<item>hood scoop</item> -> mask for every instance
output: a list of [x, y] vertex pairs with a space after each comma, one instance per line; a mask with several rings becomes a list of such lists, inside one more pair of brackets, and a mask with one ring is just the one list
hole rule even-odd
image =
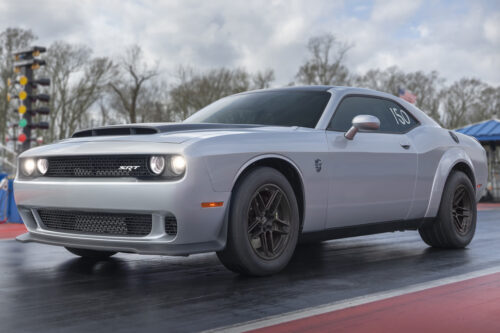
[[72, 138], [88, 137], [97, 136], [111, 136], [132, 135], [155, 134], [160, 132], [156, 128], [142, 127], [104, 127], [102, 128], [89, 129], [75, 132], [72, 136]]
[[201, 130], [235, 129], [244, 128], [261, 127], [258, 125], [249, 125], [227, 124], [194, 123], [172, 123], [170, 124], [161, 123], [157, 124], [148, 124], [120, 125], [88, 129], [75, 132], [72, 136], [72, 138], [104, 136], [144, 135], [161, 133], [190, 131]]

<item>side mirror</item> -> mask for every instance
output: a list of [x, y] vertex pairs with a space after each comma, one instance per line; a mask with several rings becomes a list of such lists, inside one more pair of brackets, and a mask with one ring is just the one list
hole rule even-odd
[[347, 140], [352, 140], [358, 131], [372, 131], [380, 129], [380, 121], [377, 117], [370, 115], [359, 115], [354, 117], [352, 121], [352, 126], [344, 135]]

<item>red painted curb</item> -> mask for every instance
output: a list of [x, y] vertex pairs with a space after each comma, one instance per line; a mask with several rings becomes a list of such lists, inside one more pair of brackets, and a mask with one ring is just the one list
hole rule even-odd
[[500, 209], [500, 203], [478, 203], [477, 205], [477, 209], [480, 210], [487, 210], [496, 209]]
[[500, 273], [485, 276], [387, 299], [354, 307], [314, 316], [268, 327], [252, 331], [261, 333], [266, 332], [280, 333], [305, 332], [421, 332], [500, 332]]
[[0, 224], [0, 239], [9, 239], [17, 237], [17, 236], [27, 232], [27, 230], [24, 224], [11, 223], [8, 223], [4, 224]]

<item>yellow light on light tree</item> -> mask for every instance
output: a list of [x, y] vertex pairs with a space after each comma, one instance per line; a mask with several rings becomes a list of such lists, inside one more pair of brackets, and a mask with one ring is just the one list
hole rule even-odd
[[21, 115], [26, 113], [26, 106], [21, 104], [18, 108], [19, 115], [20, 113]]
[[27, 85], [28, 81], [28, 78], [25, 76], [21, 76], [19, 80], [19, 83], [23, 86]]

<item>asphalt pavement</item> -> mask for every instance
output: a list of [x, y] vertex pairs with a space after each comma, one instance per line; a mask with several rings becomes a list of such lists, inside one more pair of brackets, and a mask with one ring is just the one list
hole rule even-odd
[[300, 246], [287, 269], [276, 276], [261, 278], [242, 277], [226, 270], [218, 261], [215, 254], [194, 255], [189, 257], [168, 257], [119, 254], [108, 261], [96, 263], [75, 257], [62, 248], [36, 244], [23, 244], [10, 240], [0, 240], [0, 331], [5, 332], [139, 332], [188, 332], [208, 330], [325, 304], [490, 268], [500, 266], [500, 210], [479, 211], [478, 227], [475, 239], [466, 250], [436, 250], [428, 247], [421, 241], [417, 232], [401, 232], [331, 241], [309, 246]]

